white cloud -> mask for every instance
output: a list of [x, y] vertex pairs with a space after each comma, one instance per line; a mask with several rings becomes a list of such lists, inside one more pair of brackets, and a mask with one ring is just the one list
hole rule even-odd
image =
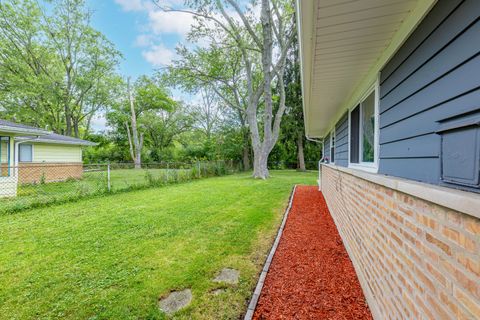
[[153, 44], [152, 40], [152, 36], [148, 34], [141, 34], [136, 37], [135, 44], [138, 47], [147, 47]]
[[175, 52], [172, 50], [167, 48], [162, 44], [157, 45], [152, 45], [149, 49], [142, 52], [143, 57], [150, 63], [154, 66], [157, 67], [170, 65], [175, 57]]
[[141, 0], [115, 0], [115, 2], [121, 6], [124, 11], [141, 11], [146, 9], [144, 2]]
[[155, 34], [170, 33], [175, 33], [180, 35], [184, 37], [188, 34], [194, 21], [193, 16], [190, 14], [178, 12], [166, 12], [158, 10], [150, 11], [148, 14], [149, 18], [149, 24], [152, 30]]

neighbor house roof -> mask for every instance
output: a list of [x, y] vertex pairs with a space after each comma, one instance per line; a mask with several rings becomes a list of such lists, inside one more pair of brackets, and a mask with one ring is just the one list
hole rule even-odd
[[76, 145], [89, 146], [93, 146], [97, 145], [97, 143], [72, 137], [62, 135], [53, 133], [43, 136], [41, 136], [35, 139], [36, 142], [50, 143], [57, 144], [65, 144]]
[[38, 142], [57, 144], [79, 145], [84, 146], [93, 146], [97, 145], [96, 143], [76, 138], [53, 133], [50, 131], [45, 130], [31, 126], [16, 123], [0, 119], [0, 131], [5, 132], [19, 134], [23, 136], [17, 138], [17, 140], [30, 140]]
[[21, 124], [8, 121], [0, 119], [0, 131], [4, 132], [13, 133], [23, 134], [46, 135], [52, 133], [48, 131], [38, 128], [31, 126]]
[[375, 85], [380, 70], [403, 43], [435, 3], [437, 0], [407, 0], [403, 1], [393, 0], [367, 0], [349, 1], [327, 0], [297, 0], [297, 22], [299, 34], [303, 98], [306, 136], [312, 138], [322, 138], [327, 134], [334, 124], [350, 108], [354, 107], [370, 87]]

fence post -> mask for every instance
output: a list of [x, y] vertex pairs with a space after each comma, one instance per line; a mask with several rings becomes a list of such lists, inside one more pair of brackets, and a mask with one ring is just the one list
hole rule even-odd
[[200, 161], [197, 161], [197, 168], [198, 174], [198, 178], [201, 178], [201, 170], [200, 172], [201, 168]]
[[110, 173], [111, 169], [110, 167], [110, 163], [108, 163], [107, 166], [107, 186], [108, 192], [111, 192], [111, 177]]

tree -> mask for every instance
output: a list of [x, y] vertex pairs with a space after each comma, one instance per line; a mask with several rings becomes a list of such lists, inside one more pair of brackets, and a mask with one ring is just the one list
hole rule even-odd
[[306, 171], [304, 150], [305, 134], [304, 121], [301, 86], [300, 65], [298, 55], [298, 42], [295, 40], [295, 49], [293, 55], [287, 59], [285, 80], [286, 82], [286, 103], [288, 107], [286, 111], [285, 119], [283, 129], [286, 135], [290, 137], [296, 143], [297, 149], [297, 157], [298, 169], [301, 171]]
[[130, 109], [130, 126], [128, 122], [129, 121], [125, 121], [126, 130], [130, 149], [130, 154], [135, 165], [135, 169], [141, 169], [141, 152], [142, 154], [144, 136], [143, 133], [139, 133], [137, 127], [137, 119], [135, 109], [135, 105], [134, 101], [133, 94], [130, 87], [130, 78], [127, 81], [127, 89], [129, 101]]
[[[119, 145], [123, 141], [128, 142], [129, 156], [135, 164], [135, 168], [141, 168], [142, 160], [142, 156], [147, 136], [152, 137], [152, 130], [155, 126], [153, 124], [160, 120], [164, 113], [173, 111], [176, 107], [177, 103], [170, 98], [168, 92], [156, 79], [145, 76], [141, 76], [131, 87], [129, 79], [124, 86], [126, 89], [123, 94], [125, 98], [120, 100], [117, 104], [111, 111], [107, 113], [107, 118], [109, 125], [115, 129], [115, 133], [118, 137], [117, 142]], [[148, 142], [152, 142], [151, 138]]]
[[151, 160], [158, 161], [166, 160], [166, 149], [172, 146], [177, 138], [179, 138], [183, 133], [192, 129], [195, 120], [192, 115], [185, 112], [185, 109], [181, 103], [177, 103], [167, 110], [159, 110], [144, 119], [143, 126], [144, 124], [147, 139], [151, 152]]
[[[294, 11], [291, 1], [277, 0], [260, 0], [261, 13], [259, 18], [255, 16], [254, 12], [234, 0], [190, 0], [186, 2], [193, 9], [189, 10], [181, 10], [162, 8], [166, 11], [178, 11], [187, 12], [195, 16], [198, 24], [190, 36], [208, 38], [213, 43], [222, 48], [225, 55], [233, 48], [238, 50], [241, 57], [246, 83], [246, 117], [249, 127], [254, 154], [254, 168], [253, 177], [266, 179], [269, 175], [267, 164], [269, 155], [279, 137], [281, 120], [285, 110], [285, 96], [284, 75], [286, 58], [291, 48], [295, 32]], [[274, 88], [278, 88], [278, 100], [274, 104], [274, 97], [272, 92]], [[234, 92], [238, 94], [238, 88], [234, 87]]]
[[247, 91], [244, 70], [241, 64], [241, 54], [234, 47], [225, 55], [223, 48], [213, 43], [206, 47], [202, 47], [191, 50], [181, 46], [178, 50], [179, 57], [163, 76], [167, 82], [182, 89], [194, 94], [202, 93], [205, 89], [212, 94], [216, 95], [216, 99], [227, 109], [229, 109], [229, 116], [236, 118], [236, 121], [230, 121], [229, 124], [235, 126], [239, 126], [242, 134], [243, 162], [243, 166], [245, 170], [250, 170], [250, 158], [251, 148], [250, 139], [246, 116], [247, 102]]
[[0, 3], [0, 79], [3, 84], [0, 88], [1, 103], [7, 115], [23, 122], [30, 123], [43, 127], [47, 126], [56, 132], [79, 137], [81, 129], [85, 129], [85, 124], [89, 122], [94, 114], [109, 104], [109, 99], [98, 98], [109, 91], [106, 87], [116, 80], [114, 71], [120, 54], [104, 36], [90, 26], [91, 13], [86, 8], [84, 0], [53, 0], [51, 10], [40, 7], [36, 1], [26, 0], [7, 0]]
[[207, 140], [210, 140], [213, 132], [221, 120], [221, 111], [220, 107], [218, 103], [218, 98], [212, 90], [208, 88], [204, 88], [200, 91], [202, 100], [200, 103], [192, 105], [191, 109], [192, 109], [197, 126], [201, 129], [205, 136]]

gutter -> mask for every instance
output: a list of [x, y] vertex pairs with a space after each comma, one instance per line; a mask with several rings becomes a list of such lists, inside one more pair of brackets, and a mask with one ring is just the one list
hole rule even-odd
[[27, 129], [15, 128], [8, 126], [4, 126], [0, 125], [0, 131], [8, 133], [25, 134], [30, 134], [38, 136], [51, 134], [49, 133], [51, 132], [40, 130], [33, 130]]

